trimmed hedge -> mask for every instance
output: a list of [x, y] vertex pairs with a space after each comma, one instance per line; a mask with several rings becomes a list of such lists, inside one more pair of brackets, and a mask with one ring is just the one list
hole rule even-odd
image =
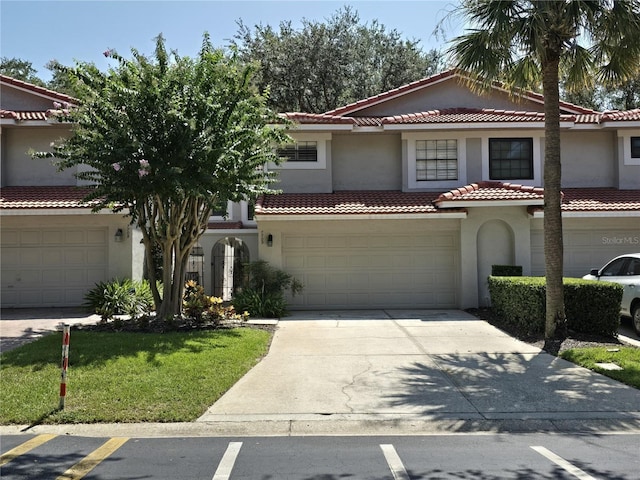
[[523, 267], [518, 265], [492, 265], [492, 269], [491, 276], [522, 276], [523, 272]]
[[[620, 321], [620, 306], [624, 287], [616, 283], [568, 278], [564, 278], [565, 311], [568, 329], [578, 332], [607, 335], [616, 335]], [[489, 288], [493, 310], [508, 324], [514, 327], [524, 335], [544, 333], [545, 319], [545, 291], [546, 279], [542, 277], [506, 277], [490, 276], [489, 281]]]

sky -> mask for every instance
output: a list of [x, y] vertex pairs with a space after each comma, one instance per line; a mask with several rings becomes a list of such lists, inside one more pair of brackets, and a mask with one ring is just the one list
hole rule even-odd
[[265, 0], [198, 0], [194, 1], [164, 0], [80, 0], [0, 0], [0, 56], [11, 58], [16, 57], [31, 62], [39, 77], [46, 81], [50, 80], [50, 72], [44, 67], [47, 62], [54, 59], [65, 65], [73, 65], [75, 61], [94, 62], [99, 69], [106, 69], [110, 64], [103, 54], [106, 49], [114, 49], [126, 58], [133, 47], [144, 54], [152, 54], [156, 35], [163, 33], [168, 49], [175, 50], [182, 56], [195, 56], [201, 47], [203, 33], [208, 32], [215, 47], [225, 47], [238, 31], [238, 19], [250, 27], [259, 24], [278, 27], [282, 21], [291, 21], [294, 28], [300, 28], [302, 18], [323, 22], [347, 4], [358, 12], [362, 24], [376, 20], [389, 30], [395, 29], [406, 39], [417, 40], [424, 51], [445, 46], [447, 40], [462, 32], [455, 21], [444, 20], [446, 39], [433, 33], [436, 27], [457, 4], [457, 0], [423, 0], [419, 1], [365, 0], [338, 1], [328, 0], [291, 0], [287, 1]]

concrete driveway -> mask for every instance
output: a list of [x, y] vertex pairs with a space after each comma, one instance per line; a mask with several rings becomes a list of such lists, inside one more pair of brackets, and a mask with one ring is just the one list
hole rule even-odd
[[537, 348], [512, 338], [489, 324], [461, 311], [407, 310], [374, 310], [353, 312], [296, 312], [279, 323], [269, 354], [198, 419], [238, 433], [255, 433], [260, 429], [281, 434], [322, 434], [360, 432], [364, 429], [380, 433], [414, 433], [432, 429], [454, 431], [477, 430], [531, 430], [638, 429], [640, 425], [640, 391], [543, 352]]

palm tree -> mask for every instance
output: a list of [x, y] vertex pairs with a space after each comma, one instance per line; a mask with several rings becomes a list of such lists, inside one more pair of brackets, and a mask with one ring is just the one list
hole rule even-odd
[[474, 27], [452, 41], [453, 45], [449, 50], [457, 67], [470, 73], [474, 84], [485, 88], [497, 79], [511, 89], [539, 87], [541, 81], [544, 97], [545, 135], [544, 184], [545, 189], [544, 212], [544, 240], [546, 287], [545, 339], [550, 340], [564, 333], [565, 317], [562, 279], [563, 273], [563, 246], [561, 204], [561, 172], [559, 88], [559, 70], [561, 63], [568, 72], [568, 87], [578, 89], [595, 81], [602, 84], [617, 83], [631, 77], [637, 72], [640, 61], [640, 3], [636, 0], [462, 0], [461, 5], [453, 13], [460, 14]]

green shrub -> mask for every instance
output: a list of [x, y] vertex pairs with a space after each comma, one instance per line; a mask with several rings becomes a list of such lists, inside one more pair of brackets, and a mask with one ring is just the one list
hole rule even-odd
[[545, 279], [541, 277], [502, 277], [490, 276], [489, 281], [489, 288], [492, 308], [506, 323], [514, 327], [522, 334], [527, 335], [539, 333], [544, 331], [545, 311]]
[[233, 306], [224, 304], [222, 298], [206, 295], [205, 291], [203, 286], [192, 280], [185, 283], [185, 290], [183, 298], [183, 306], [185, 315], [193, 320], [197, 323], [201, 323], [208, 321], [218, 323], [222, 320], [229, 319], [247, 319], [248, 315], [244, 314], [238, 315]]
[[122, 279], [115, 278], [106, 282], [99, 282], [83, 296], [85, 301], [84, 306], [102, 317], [102, 321], [107, 321], [117, 315], [127, 314], [133, 318], [140, 314], [149, 313], [153, 308], [153, 299], [150, 287], [147, 280], [139, 281], [134, 281], [128, 278]]
[[247, 311], [250, 315], [255, 317], [278, 318], [285, 315], [287, 304], [284, 294], [288, 289], [293, 296], [303, 290], [303, 285], [289, 274], [271, 266], [265, 261], [256, 261], [247, 265], [248, 277], [247, 285], [233, 297], [233, 304], [236, 310], [242, 312]]
[[[564, 278], [565, 313], [569, 329], [577, 332], [608, 335], [616, 335], [620, 320], [620, 304], [622, 297], [623, 287], [619, 284]], [[545, 320], [545, 277], [497, 277], [491, 276], [489, 280], [492, 308], [506, 323], [516, 328], [523, 335], [544, 333]]]
[[522, 266], [514, 265], [492, 265], [492, 271], [491, 276], [522, 276], [523, 271]]
[[616, 336], [619, 327], [621, 302], [624, 289], [622, 285], [610, 282], [575, 279], [565, 279], [564, 284], [565, 310], [569, 329], [581, 332]]

